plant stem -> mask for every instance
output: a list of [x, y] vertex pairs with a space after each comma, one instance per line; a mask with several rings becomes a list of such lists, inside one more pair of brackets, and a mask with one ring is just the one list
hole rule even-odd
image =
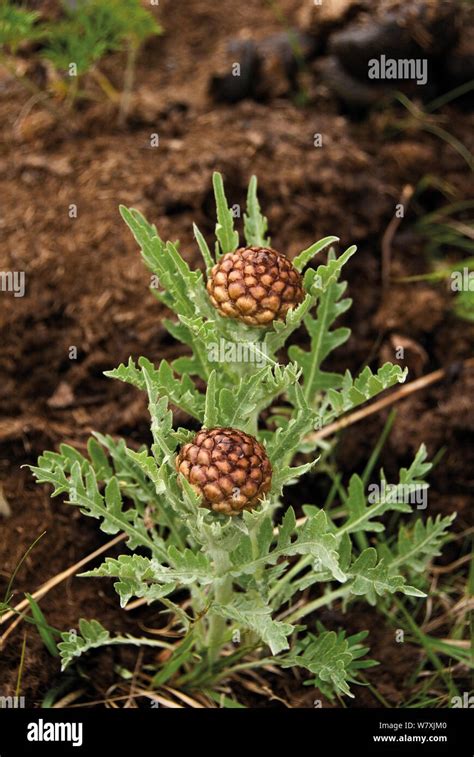
[[[224, 605], [229, 604], [232, 594], [232, 577], [222, 575], [230, 566], [230, 561], [227, 553], [219, 548], [212, 552], [218, 578], [216, 580], [214, 588], [214, 601], [219, 604]], [[212, 612], [211, 608], [209, 615], [209, 626], [207, 648], [209, 666], [212, 666], [216, 659], [223, 642], [223, 638], [226, 630], [226, 619]]]
[[321, 597], [299, 608], [290, 614], [284, 617], [285, 622], [292, 623], [297, 620], [298, 620], [316, 610], [350, 593], [351, 587], [350, 585], [343, 585], [343, 586], [325, 594]]
[[76, 75], [72, 77], [71, 83], [68, 89], [67, 100], [67, 106], [69, 110], [72, 110], [74, 106], [78, 94], [79, 88], [79, 77], [80, 76]]
[[276, 582], [269, 592], [269, 598], [271, 599], [278, 595], [285, 585], [291, 581], [302, 570], [306, 567], [309, 566], [314, 558], [310, 555], [306, 555], [301, 558]]
[[396, 596], [394, 599], [395, 603], [403, 615], [409, 627], [424, 649], [428, 658], [443, 680], [451, 696], [460, 694], [452, 679], [447, 674], [442, 663], [430, 643], [430, 639], [420, 628], [412, 616], [407, 610], [402, 602]]
[[24, 669], [25, 657], [26, 646], [27, 636], [26, 629], [24, 632], [23, 642], [21, 652], [20, 662], [17, 679], [15, 694], [16, 697], [19, 697], [21, 691], [21, 687], [22, 677]]
[[232, 667], [227, 668], [222, 672], [217, 675], [214, 680], [214, 684], [221, 680], [230, 677], [233, 673], [249, 669], [260, 668], [268, 664], [274, 664], [279, 661], [272, 658], [260, 658], [257, 660], [250, 661], [248, 662], [240, 663]]
[[124, 76], [124, 81], [118, 120], [119, 126], [124, 126], [128, 115], [134, 83], [136, 62], [138, 51], [138, 45], [134, 40], [130, 39], [128, 42], [126, 66]]
[[115, 88], [106, 75], [98, 69], [93, 69], [91, 72], [92, 75], [101, 89], [109, 99], [111, 102], [116, 103], [120, 100], [120, 94]]
[[[209, 624], [208, 645], [208, 659], [211, 666], [218, 655], [219, 650], [221, 646], [226, 627], [226, 620], [211, 611]], [[225, 577], [216, 581], [215, 594], [215, 602], [224, 605], [229, 602], [232, 592], [232, 582], [230, 577]]]

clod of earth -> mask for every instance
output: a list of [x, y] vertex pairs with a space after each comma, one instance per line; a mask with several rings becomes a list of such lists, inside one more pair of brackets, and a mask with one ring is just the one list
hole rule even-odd
[[212, 429], [202, 429], [191, 442], [184, 445], [177, 456], [176, 463], [177, 470], [184, 475], [198, 495], [203, 495], [203, 505], [217, 512], [232, 516], [254, 508], [271, 488], [272, 468], [264, 447], [252, 436], [237, 429], [219, 427]]
[[207, 289], [212, 303], [222, 316], [236, 319], [252, 326], [266, 326], [274, 320], [284, 320], [288, 312], [303, 301], [304, 295], [301, 275], [284, 255], [270, 248], [252, 246], [224, 255], [213, 268], [207, 284]]

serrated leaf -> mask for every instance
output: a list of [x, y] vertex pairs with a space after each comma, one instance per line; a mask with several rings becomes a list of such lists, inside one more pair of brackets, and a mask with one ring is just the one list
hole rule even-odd
[[341, 415], [353, 409], [394, 385], [405, 381], [408, 371], [395, 364], [386, 363], [374, 374], [367, 365], [355, 380], [348, 371], [344, 374], [339, 391], [329, 386], [324, 400], [321, 405], [320, 415], [324, 420], [324, 425], [333, 421]]
[[247, 213], [244, 213], [244, 235], [248, 246], [269, 246], [271, 242], [270, 238], [266, 236], [268, 228], [267, 218], [262, 214], [257, 195], [257, 178], [254, 174], [250, 180], [248, 188], [247, 199]]
[[338, 531], [340, 535], [347, 533], [354, 533], [360, 531], [366, 531], [379, 532], [384, 530], [384, 525], [373, 519], [378, 518], [388, 511], [411, 512], [413, 507], [404, 500], [407, 488], [416, 484], [425, 483], [414, 478], [414, 474], [419, 470], [416, 465], [407, 470], [401, 469], [399, 484], [387, 486], [384, 477], [378, 485], [372, 484], [368, 488], [371, 498], [375, 491], [378, 493], [373, 504], [369, 504], [362, 480], [357, 474], [353, 474], [350, 480], [346, 505], [349, 515], [348, 519]]
[[284, 426], [278, 428], [267, 442], [267, 452], [274, 468], [272, 483], [272, 491], [277, 494], [281, 493], [282, 488], [306, 473], [314, 466], [319, 458], [293, 468], [288, 465], [299, 448], [302, 440], [314, 426], [316, 415], [307, 405], [301, 390], [298, 384], [294, 384], [294, 401], [297, 411], [293, 418], [286, 422]]
[[[162, 476], [162, 472], [153, 458], [153, 467], [148, 459], [147, 449], [136, 452], [127, 448], [123, 439], [114, 439], [110, 436], [95, 433], [94, 437], [102, 448], [110, 455], [113, 469], [111, 475], [103, 477], [103, 466], [98, 467], [95, 460], [91, 456], [91, 461], [97, 479], [107, 481], [113, 474], [119, 479], [121, 492], [126, 496], [133, 500], [138, 511], [142, 515], [145, 509], [156, 501], [156, 495], [161, 487], [160, 480]], [[160, 510], [164, 507], [162, 499], [160, 501]]]
[[121, 214], [141, 248], [143, 258], [147, 266], [158, 278], [159, 282], [165, 293], [160, 299], [173, 309], [175, 313], [182, 315], [193, 316], [200, 301], [206, 296], [201, 272], [191, 270], [172, 242], [163, 242], [159, 236], [154, 226], [148, 223], [139, 211], [120, 206]]
[[284, 346], [289, 337], [301, 324], [314, 303], [314, 297], [308, 292], [303, 301], [296, 307], [289, 310], [284, 321], [278, 320], [273, 321], [272, 328], [267, 331], [264, 338], [264, 345], [269, 354], [275, 354], [278, 350]]
[[217, 222], [215, 230], [216, 237], [219, 242], [220, 252], [216, 257], [226, 253], [235, 251], [239, 244], [239, 237], [238, 232], [234, 230], [234, 219], [231, 211], [228, 207], [224, 189], [222, 177], [220, 173], [214, 171], [213, 178], [213, 185], [215, 197], [217, 214]]
[[226, 606], [215, 602], [212, 606], [212, 611], [224, 619], [236, 621], [241, 626], [255, 632], [264, 643], [268, 645], [274, 655], [290, 647], [287, 638], [292, 632], [295, 626], [271, 618], [272, 609], [257, 596], [250, 598], [237, 595], [232, 603]]
[[76, 658], [91, 650], [104, 646], [117, 645], [124, 645], [160, 647], [166, 646], [162, 641], [147, 638], [135, 637], [128, 635], [111, 636], [110, 632], [100, 623], [96, 620], [90, 620], [80, 619], [78, 632], [74, 629], [61, 634], [62, 641], [57, 644], [60, 654], [63, 671]]
[[290, 545], [292, 537], [296, 529], [296, 518], [293, 507], [290, 506], [285, 512], [282, 522], [279, 527], [278, 533], [277, 549], [284, 549]]
[[99, 480], [106, 480], [113, 475], [113, 470], [105, 453], [104, 449], [94, 437], [90, 437], [87, 444], [87, 450], [97, 478]]
[[176, 446], [176, 440], [173, 433], [173, 420], [172, 413], [168, 406], [168, 400], [166, 396], [157, 399], [158, 392], [158, 388], [155, 382], [154, 372], [149, 367], [144, 365], [142, 369], [149, 401], [148, 408], [151, 419], [151, 430], [154, 442], [152, 446], [152, 451], [159, 464], [165, 462], [169, 462]]
[[401, 485], [411, 486], [415, 484], [425, 484], [425, 478], [432, 468], [432, 463], [426, 461], [427, 455], [427, 450], [425, 445], [421, 444], [411, 465], [407, 468], [401, 468], [399, 477]]
[[287, 655], [278, 663], [284, 668], [296, 666], [301, 667], [316, 675], [313, 685], [319, 686], [320, 682], [329, 684], [339, 692], [353, 698], [347, 682], [353, 679], [349, 667], [353, 659], [348, 641], [332, 631], [327, 631], [318, 635], [308, 634], [305, 641], [298, 651]]
[[330, 353], [348, 339], [351, 330], [344, 328], [332, 329], [333, 322], [351, 306], [351, 300], [341, 298], [346, 288], [346, 283], [338, 283], [337, 279], [339, 275], [344, 261], [349, 257], [346, 253], [337, 260], [331, 255], [327, 266], [319, 266], [316, 272], [312, 271], [311, 286], [319, 295], [316, 314], [316, 319], [308, 313], [303, 320], [311, 340], [310, 350], [306, 351], [296, 345], [292, 345], [288, 351], [289, 357], [302, 367], [304, 380], [304, 394], [308, 403], [313, 404], [319, 391], [339, 387], [342, 382], [342, 377], [336, 374], [326, 372], [321, 369], [322, 363]]
[[155, 491], [158, 495], [166, 492], [166, 484], [163, 472], [162, 466], [158, 466], [156, 459], [148, 454], [147, 450], [142, 450], [139, 452], [133, 451], [135, 450], [126, 449], [127, 454], [139, 467], [150, 481], [152, 481], [155, 487]]
[[109, 643], [110, 639], [110, 632], [96, 620], [89, 620], [81, 619], [79, 622], [79, 634], [75, 630], [67, 632], [61, 634], [62, 641], [58, 643], [58, 647], [61, 658], [63, 670], [71, 663], [73, 659], [80, 656], [91, 649], [100, 647]]
[[39, 467], [30, 467], [39, 483], [51, 483], [54, 487], [53, 496], [68, 492], [71, 504], [78, 506], [83, 514], [101, 520], [101, 530], [108, 534], [116, 534], [123, 530], [128, 536], [128, 545], [132, 550], [139, 546], [144, 546], [154, 553], [162, 554], [162, 548], [158, 540], [151, 540], [138, 511], [134, 508], [124, 509], [117, 477], [109, 478], [104, 495], [100, 493], [94, 469], [86, 458], [81, 458], [81, 463], [77, 460], [71, 464], [65, 457], [54, 453], [46, 453], [39, 458]]
[[220, 424], [245, 428], [249, 418], [255, 417], [280, 395], [297, 382], [300, 371], [293, 363], [286, 366], [267, 366], [241, 379], [237, 385], [231, 389], [225, 386], [220, 390], [218, 399]]
[[400, 575], [392, 575], [392, 566], [386, 566], [383, 560], [377, 561], [377, 551], [370, 547], [362, 551], [349, 569], [349, 576], [354, 579], [351, 585], [351, 593], [357, 596], [365, 596], [368, 602], [372, 605], [376, 604], [378, 596], [383, 596], [387, 593], [391, 594], [398, 591], [411, 596], [423, 597], [427, 595], [414, 587], [407, 585], [404, 578]]
[[145, 370], [155, 398], [166, 395], [169, 401], [193, 417], [202, 422], [204, 414], [204, 397], [196, 388], [192, 380], [186, 375], [180, 379], [175, 376], [172, 368], [166, 360], [161, 360], [158, 370], [146, 357], [139, 357], [137, 366], [130, 357], [127, 365], [121, 364], [115, 369], [106, 371], [105, 375], [131, 384], [141, 390], [147, 390], [147, 379], [145, 375]]
[[282, 538], [278, 538], [277, 543], [271, 551], [262, 555], [255, 557], [252, 550], [251, 537], [243, 537], [238, 549], [231, 556], [233, 565], [227, 572], [235, 577], [247, 573], [251, 574], [261, 565], [274, 565], [282, 558], [298, 555], [311, 555], [315, 571], [321, 567], [329, 571], [331, 576], [343, 583], [347, 577], [340, 568], [338, 561], [337, 540], [334, 534], [330, 532], [326, 514], [320, 509], [315, 516], [310, 517], [292, 533], [295, 538], [289, 541], [289, 530], [294, 518], [294, 513], [287, 516], [289, 520], [284, 520], [282, 526], [283, 531]]
[[330, 245], [339, 241], [339, 238], [334, 236], [328, 236], [311, 245], [311, 246], [297, 255], [293, 261], [293, 265], [300, 273], [304, 268], [314, 256]]
[[433, 558], [440, 555], [442, 546], [448, 538], [448, 529], [457, 515], [454, 513], [448, 516], [443, 517], [439, 515], [434, 519], [429, 516], [425, 522], [419, 518], [410, 526], [401, 526], [399, 531], [396, 549], [390, 564], [392, 568], [402, 566], [418, 573], [422, 573]]
[[169, 564], [165, 565], [156, 560], [136, 555], [121, 555], [117, 558], [106, 558], [105, 562], [99, 567], [81, 575], [87, 577], [112, 577], [120, 579], [114, 586], [121, 599], [121, 605], [125, 606], [132, 597], [145, 598], [148, 603], [161, 599], [171, 593], [178, 587], [196, 583], [206, 585], [212, 582], [215, 577], [209, 560], [202, 552], [194, 553], [188, 549], [181, 551], [171, 545], [168, 551], [167, 557]]

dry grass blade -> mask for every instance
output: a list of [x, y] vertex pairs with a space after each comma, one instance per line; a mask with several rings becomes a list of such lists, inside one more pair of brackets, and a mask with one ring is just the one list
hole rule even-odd
[[200, 703], [183, 692], [167, 686], [162, 687], [167, 691], [172, 694], [178, 699], [187, 704], [192, 708], [203, 709], [206, 707]]
[[[381, 265], [382, 273], [382, 294], [387, 288], [390, 281], [390, 267], [392, 243], [397, 230], [404, 216], [394, 215], [388, 225], [383, 236], [381, 245], [382, 249], [382, 261]], [[414, 192], [414, 188], [410, 185], [405, 185], [402, 191], [398, 204], [403, 206], [404, 212]]]
[[70, 692], [63, 697], [52, 705], [52, 707], [60, 709], [69, 707], [73, 703], [77, 701], [85, 692], [85, 689], [79, 689], [72, 692]]
[[156, 693], [142, 689], [137, 689], [136, 692], [137, 695], [143, 696], [159, 704], [169, 708], [176, 709], [182, 709], [183, 705], [179, 704]]
[[[42, 585], [32, 595], [35, 600], [40, 599], [52, 589], [68, 578], [76, 574], [81, 568], [101, 554], [127, 538], [125, 533], [117, 536], [65, 570], [57, 574]], [[0, 626], [8, 620], [27, 609], [29, 605], [28, 600], [25, 599], [20, 602], [10, 611], [4, 614], [0, 620]], [[9, 635], [22, 619], [20, 614], [0, 638], [0, 649]]]

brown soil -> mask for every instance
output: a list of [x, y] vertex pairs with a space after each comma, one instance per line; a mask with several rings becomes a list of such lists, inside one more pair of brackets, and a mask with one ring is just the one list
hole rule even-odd
[[[219, 69], [223, 44], [234, 37], [260, 39], [283, 30], [270, 5], [253, 0], [242, 5], [229, 1], [190, 0], [186, 3], [160, 2], [159, 18], [167, 33], [141, 53], [133, 110], [126, 130], [115, 126], [115, 112], [106, 103], [84, 106], [60, 124], [38, 107], [26, 113], [24, 90], [3, 72], [0, 79], [0, 173], [2, 270], [26, 270], [26, 297], [2, 293], [0, 375], [0, 480], [12, 514], [1, 523], [1, 582], [5, 586], [20, 557], [39, 534], [46, 532], [21, 569], [14, 584], [18, 599], [107, 541], [95, 524], [33, 484], [31, 475], [22, 466], [65, 440], [82, 450], [92, 429], [124, 436], [130, 444], [148, 439], [148, 417], [143, 396], [102, 376], [103, 371], [142, 353], [156, 362], [180, 352], [160, 323], [164, 312], [148, 292], [149, 277], [117, 209], [120, 202], [137, 207], [157, 225], [163, 238], [179, 239], [187, 259], [196, 260], [192, 221], [209, 237], [214, 223], [210, 178], [214, 168], [223, 172], [229, 201], [243, 204], [249, 175], [258, 174], [261, 202], [269, 221], [274, 246], [291, 256], [322, 236], [337, 233], [343, 247], [356, 242], [360, 251], [346, 269], [354, 305], [346, 318], [354, 333], [332, 362], [356, 372], [369, 356], [371, 365], [395, 359], [394, 348], [404, 343], [412, 378], [440, 367], [454, 366], [446, 380], [402, 402], [380, 461], [390, 479], [424, 440], [432, 456], [443, 447], [447, 449], [431, 477], [430, 514], [457, 512], [456, 531], [466, 530], [473, 488], [474, 370], [458, 366], [473, 353], [474, 327], [452, 314], [452, 296], [443, 285], [394, 283], [383, 296], [381, 288], [381, 240], [404, 188], [433, 173], [450, 187], [453, 200], [469, 198], [472, 178], [462, 157], [438, 137], [416, 129], [386, 136], [391, 113], [376, 111], [353, 120], [327, 88], [311, 78], [308, 104], [300, 109], [289, 95], [217, 105], [207, 92], [212, 75]], [[51, 625], [64, 629], [76, 626], [78, 617], [96, 617], [112, 630], [132, 631], [159, 624], [158, 610], [121, 612], [112, 586], [73, 577], [49, 593], [40, 604]], [[394, 631], [376, 612], [355, 604], [349, 616], [327, 613], [327, 625], [370, 630], [371, 655], [384, 663], [366, 674], [392, 706], [407, 702], [406, 679], [420, 656], [416, 646], [394, 644]], [[22, 623], [9, 638], [2, 653], [0, 693], [12, 693], [16, 683], [24, 627], [27, 634], [23, 691], [30, 706], [39, 706], [45, 694], [61, 680], [56, 660], [49, 656], [33, 628]], [[392, 278], [422, 273], [429, 269], [421, 238], [412, 231], [417, 215], [446, 204], [440, 192], [434, 188], [413, 202], [391, 245]], [[83, 666], [83, 699], [100, 700], [117, 676], [114, 665], [134, 666], [137, 653], [118, 648], [97, 653]], [[385, 412], [341, 434], [337, 454], [344, 473], [362, 468], [387, 417]], [[469, 148], [473, 143], [473, 114], [454, 103], [442, 109], [444, 127]], [[305, 689], [295, 674], [269, 682], [274, 693], [293, 706], [312, 706], [314, 691]], [[377, 706], [379, 702], [369, 689], [356, 688], [355, 706]], [[299, 1], [283, 0], [280, 4], [291, 24], [297, 24]], [[280, 706], [279, 701], [243, 692], [243, 700], [257, 706]], [[111, 57], [104, 69], [119, 86], [121, 60]], [[323, 148], [313, 147], [314, 133], [323, 134]], [[152, 133], [159, 133], [159, 148], [149, 147]], [[70, 205], [77, 205], [77, 218], [69, 218]], [[453, 561], [460, 555], [453, 547], [447, 556]], [[69, 359], [71, 346], [77, 347], [77, 359]]]

